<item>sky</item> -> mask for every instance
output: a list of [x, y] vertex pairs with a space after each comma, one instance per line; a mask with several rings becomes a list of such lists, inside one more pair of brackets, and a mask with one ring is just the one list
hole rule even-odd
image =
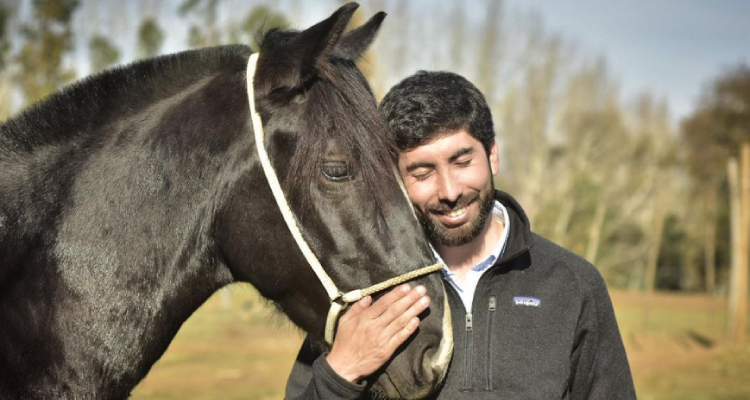
[[[567, 40], [572, 40], [586, 55], [601, 56], [606, 60], [610, 74], [618, 83], [626, 100], [646, 91], [667, 100], [673, 119], [677, 121], [691, 112], [696, 105], [703, 87], [723, 71], [742, 62], [750, 63], [750, 0], [505, 0], [505, 8], [512, 12], [539, 16], [546, 31], [559, 34]], [[326, 17], [341, 4], [342, 0], [222, 0], [229, 9], [247, 8], [251, 4], [267, 4], [286, 12], [294, 27], [304, 28]], [[183, 0], [161, 0], [144, 2], [166, 25], [169, 32], [163, 51], [170, 52], [185, 50], [186, 21], [175, 12]], [[385, 11], [391, 13], [397, 12], [397, 1], [409, 1], [414, 8], [427, 7], [442, 7], [448, 11], [454, 9], [454, 0], [358, 0], [363, 4], [376, 7], [385, 6]], [[136, 7], [134, 2], [119, 15], [106, 22], [115, 27], [130, 20], [137, 21], [138, 12], [128, 9]], [[480, 10], [487, 9], [480, 4], [495, 0], [462, 0], [466, 5], [468, 15], [475, 11], [478, 18], [483, 18]], [[89, 6], [115, 0], [83, 0]], [[85, 23], [90, 16], [83, 12], [79, 21]], [[424, 68], [430, 68], [429, 62], [425, 61]]]
[[658, 96], [666, 98], [674, 118], [679, 119], [689, 114], [696, 105], [703, 87], [723, 71], [741, 62], [750, 63], [750, 1], [744, 0], [507, 0], [508, 7], [537, 13], [542, 17], [547, 28], [573, 39], [588, 52], [601, 55], [606, 59], [613, 76], [617, 79], [625, 96], [631, 96], [647, 90]]
[[[742, 62], [750, 64], [750, 0], [505, 0], [505, 8], [514, 13], [539, 15], [546, 30], [573, 41], [585, 54], [604, 57], [611, 74], [619, 84], [624, 98], [634, 98], [645, 91], [667, 100], [673, 118], [676, 122], [689, 114], [697, 104], [703, 87], [722, 72]], [[305, 27], [330, 14], [341, 2], [317, 1], [295, 2], [296, 9], [303, 5], [306, 11], [297, 14], [306, 16], [299, 19], [291, 18], [298, 26]], [[420, 6], [453, 8], [453, 1], [429, 0], [416, 0]], [[470, 8], [472, 3], [496, 0], [468, 0], [465, 4]], [[384, 2], [393, 8], [396, 0]], [[286, 4], [292, 0], [279, 0]], [[369, 0], [358, 0], [364, 4]], [[397, 10], [384, 10], [391, 13]]]

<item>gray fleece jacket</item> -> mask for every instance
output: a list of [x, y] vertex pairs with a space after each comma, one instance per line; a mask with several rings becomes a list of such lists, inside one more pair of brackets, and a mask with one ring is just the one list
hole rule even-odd
[[[505, 192], [496, 191], [495, 197], [508, 209], [511, 229], [505, 253], [479, 280], [472, 305], [473, 312], [468, 315], [454, 287], [447, 284], [454, 329], [454, 354], [444, 385], [429, 399], [514, 399], [560, 399], [577, 400], [590, 399], [611, 400], [636, 398], [628, 362], [606, 286], [597, 269], [580, 257], [530, 231], [528, 219], [518, 203]], [[288, 381], [286, 391], [286, 399], [366, 399], [370, 397], [367, 384], [353, 384], [339, 377], [327, 363], [321, 346], [305, 340]]]

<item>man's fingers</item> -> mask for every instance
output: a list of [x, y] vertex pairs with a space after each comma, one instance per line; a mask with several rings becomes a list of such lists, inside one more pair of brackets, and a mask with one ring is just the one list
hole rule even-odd
[[391, 324], [394, 320], [401, 318], [401, 319], [406, 318], [407, 321], [409, 317], [404, 317], [404, 314], [414, 305], [418, 303], [421, 299], [425, 298], [426, 291], [425, 286], [418, 286], [403, 297], [395, 301], [389, 308], [379, 319], [379, 322], [384, 328]]
[[399, 313], [396, 318], [393, 319], [384, 330], [389, 335], [396, 336], [398, 332], [409, 326], [416, 318], [417, 326], [419, 322], [418, 315], [420, 314], [429, 307], [430, 301], [429, 297], [423, 296], [413, 303], [409, 304], [408, 308]]
[[354, 303], [345, 313], [340, 320], [350, 319], [356, 316], [368, 308], [369, 308], [372, 302], [372, 298], [369, 296], [365, 296], [365, 297]]
[[416, 331], [419, 326], [420, 321], [418, 317], [413, 317], [394, 334], [391, 338], [388, 344], [389, 351], [393, 352], [411, 336]]
[[411, 286], [408, 284], [403, 284], [392, 290], [373, 303], [368, 312], [371, 318], [377, 318], [391, 307], [391, 305], [411, 292]]
[[420, 322], [418, 315], [428, 308], [430, 303], [429, 297], [425, 296], [414, 303], [401, 315], [397, 318], [386, 328], [386, 332], [391, 335], [387, 347], [391, 353], [393, 352], [410, 337], [415, 333], [419, 326]]
[[413, 289], [406, 283], [394, 289], [375, 302], [369, 297], [364, 298], [350, 307], [340, 320], [338, 325], [339, 329], [337, 338], [327, 358], [334, 370], [351, 381], [367, 375], [379, 368], [391, 357], [394, 351], [418, 329], [419, 325], [418, 315], [429, 306], [429, 299], [426, 295], [426, 288], [420, 285]]

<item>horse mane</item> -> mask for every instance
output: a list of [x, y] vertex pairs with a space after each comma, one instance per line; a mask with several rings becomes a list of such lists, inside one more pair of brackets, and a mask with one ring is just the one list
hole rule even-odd
[[[166, 98], [205, 78], [221, 74], [244, 74], [251, 49], [243, 45], [230, 45], [186, 51], [139, 61], [103, 71], [72, 84], [30, 107], [0, 126], [0, 154], [31, 152], [38, 147], [57, 144], [83, 137], [87, 138], [101, 126], [113, 120], [135, 114], [159, 99]], [[295, 153], [291, 160], [284, 186], [291, 200], [304, 208], [310, 205], [309, 190], [305, 190], [320, 171], [319, 160], [325, 156], [328, 140], [335, 140], [343, 151], [358, 158], [360, 168], [358, 172], [370, 199], [374, 201], [381, 213], [388, 207], [396, 169], [397, 149], [394, 138], [378, 113], [372, 90], [353, 60], [336, 51], [327, 59], [321, 61], [315, 71], [314, 83], [305, 88], [307, 99], [301, 127], [304, 134], [299, 135]], [[261, 52], [284, 43], [295, 36], [298, 32], [272, 29], [262, 34], [259, 41]], [[343, 132], [347, 134], [332, 138], [332, 132]]]
[[[295, 153], [292, 158], [284, 184], [284, 188], [291, 201], [303, 209], [310, 204], [309, 190], [304, 190], [321, 174], [318, 162], [325, 157], [328, 140], [335, 140], [341, 151], [353, 155], [358, 159], [359, 167], [358, 173], [369, 199], [375, 203], [381, 218], [392, 200], [394, 181], [396, 174], [397, 147], [393, 136], [379, 114], [372, 90], [365, 78], [356, 66], [355, 61], [335, 50], [327, 59], [319, 60], [313, 76], [303, 78], [303, 87], [295, 88], [304, 92], [307, 98], [305, 102], [303, 134], [298, 135]], [[261, 52], [282, 44], [294, 37], [299, 32], [271, 29], [259, 39]], [[334, 132], [343, 133], [334, 138]]]
[[137, 61], [130, 64], [109, 69], [76, 82], [33, 105], [0, 126], [0, 152], [30, 152], [39, 146], [50, 145], [73, 139], [93, 130], [115, 118], [134, 114], [151, 104], [155, 99], [166, 98], [203, 78], [221, 73], [243, 73], [250, 53], [249, 47], [241, 45], [230, 45], [188, 51]]

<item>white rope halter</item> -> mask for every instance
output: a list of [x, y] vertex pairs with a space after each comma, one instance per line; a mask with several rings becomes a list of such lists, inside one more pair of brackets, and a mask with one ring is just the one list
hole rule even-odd
[[325, 330], [325, 341], [330, 346], [333, 342], [335, 326], [341, 311], [345, 305], [356, 302], [364, 297], [418, 277], [443, 269], [443, 264], [439, 263], [413, 271], [407, 273], [366, 288], [354, 290], [346, 293], [341, 292], [325, 271], [303, 237], [283, 192], [277, 176], [272, 166], [264, 145], [264, 133], [260, 116], [255, 106], [253, 86], [253, 80], [259, 54], [255, 53], [250, 56], [247, 67], [247, 90], [256, 146], [263, 169], [272, 192], [285, 221], [298, 246], [325, 289], [331, 301], [331, 306], [327, 316]]

